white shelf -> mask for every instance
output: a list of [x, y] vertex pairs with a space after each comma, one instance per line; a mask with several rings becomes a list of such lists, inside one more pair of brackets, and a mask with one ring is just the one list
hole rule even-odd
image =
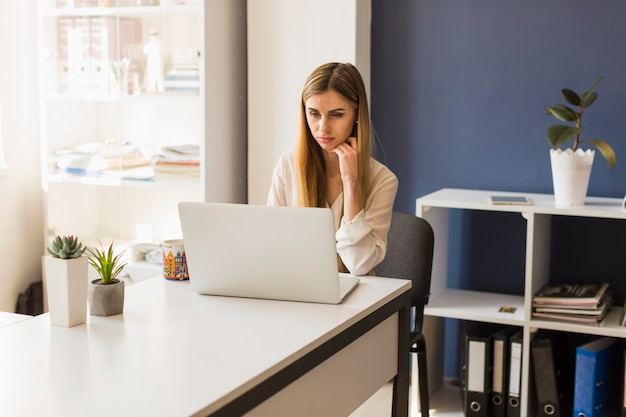
[[559, 321], [538, 320], [536, 319], [531, 320], [528, 325], [533, 328], [552, 330], [602, 336], [606, 336], [622, 338], [626, 338], [626, 328], [619, 326], [618, 323], [621, 312], [621, 308], [613, 307], [604, 319], [598, 326], [570, 323]]
[[[522, 296], [517, 296], [465, 290], [447, 289], [431, 294], [428, 305], [425, 308], [425, 314], [431, 316], [469, 320], [519, 326], [523, 325], [524, 321], [524, 300]], [[511, 307], [515, 310], [512, 312], [505, 312], [501, 311], [503, 307]]]
[[48, 183], [63, 184], [80, 184], [92, 186], [105, 186], [118, 187], [122, 186], [160, 189], [195, 189], [200, 190], [200, 178], [192, 176], [159, 174], [158, 172], [152, 180], [139, 180], [123, 179], [112, 176], [103, 175], [99, 176], [86, 176], [66, 174], [52, 174], [47, 176]]
[[[418, 215], [420, 211], [427, 211], [431, 207], [508, 212], [515, 212], [526, 215], [531, 213], [568, 216], [605, 218], [626, 219], [626, 211], [623, 206], [623, 200], [615, 198], [587, 197], [585, 206], [563, 207], [556, 207], [554, 195], [529, 193], [516, 193], [493, 190], [474, 190], [445, 188], [431, 194], [421, 197], [416, 200]], [[530, 198], [532, 204], [527, 206], [511, 205], [493, 205], [488, 202], [489, 195], [525, 196]]]
[[199, 101], [201, 98], [200, 94], [196, 92], [172, 91], [163, 91], [165, 92], [153, 93], [127, 94], [114, 93], [116, 94], [78, 94], [54, 93], [50, 93], [46, 95], [45, 99], [50, 102], [76, 101], [79, 102], [123, 102], [127, 101], [136, 102], [140, 105], [142, 101], [148, 102], [161, 100], [169, 103], [175, 100], [194, 100]]
[[156, 5], [116, 7], [85, 7], [63, 8], [47, 8], [43, 10], [42, 15], [46, 17], [89, 17], [110, 16], [114, 17], [121, 16], [143, 16], [158, 15], [164, 13], [182, 12], [197, 13], [201, 11], [199, 4], [189, 4], [185, 5]]
[[[429, 375], [431, 379], [432, 395], [435, 399], [445, 397], [446, 410], [450, 409], [449, 397], [457, 396], [456, 400], [452, 399], [452, 411], [443, 415], [463, 416], [463, 406], [460, 392], [450, 395], [451, 388], [443, 384], [444, 341], [445, 335], [441, 328], [445, 318], [518, 326], [522, 329], [526, 341], [532, 332], [542, 329], [591, 335], [626, 338], [626, 329], [618, 325], [621, 308], [614, 307], [598, 326], [555, 321], [532, 319], [532, 297], [545, 284], [549, 282], [550, 266], [551, 219], [556, 216], [605, 219], [626, 220], [626, 212], [621, 198], [588, 197], [584, 206], [566, 207], [556, 207], [553, 194], [517, 193], [494, 190], [474, 190], [445, 188], [416, 199], [416, 214], [428, 220], [435, 232], [435, 248], [430, 300], [425, 309], [426, 320], [425, 329], [428, 346]], [[523, 295], [510, 295], [493, 292], [470, 291], [448, 287], [448, 239], [454, 236], [449, 223], [449, 210], [472, 210], [516, 213], [526, 220], [526, 235], [522, 247], [525, 247], [525, 260], [523, 280]], [[535, 395], [530, 388], [530, 347], [524, 343], [522, 354], [523, 363], [521, 392], [523, 399], [531, 399]], [[513, 205], [493, 205], [489, 203], [489, 195], [527, 196], [532, 204], [527, 206]], [[534, 416], [527, 400], [522, 400], [521, 415]], [[514, 313], [501, 312], [501, 307], [514, 307]]]

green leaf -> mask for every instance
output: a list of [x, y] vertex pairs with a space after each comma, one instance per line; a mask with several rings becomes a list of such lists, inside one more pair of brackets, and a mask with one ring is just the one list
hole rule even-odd
[[605, 159], [612, 170], [616, 163], [616, 156], [614, 151], [612, 147], [606, 142], [601, 140], [595, 139], [587, 139], [580, 142], [585, 142], [592, 143], [599, 151]]
[[595, 92], [590, 92], [592, 93], [583, 93], [582, 98], [582, 108], [586, 108], [592, 105], [596, 100], [598, 96], [599, 95]]
[[606, 78], [602, 75], [592, 86], [588, 91], [584, 92], [581, 96], [581, 106], [584, 108], [591, 106], [596, 100], [598, 95], [594, 92], [595, 88]]
[[580, 106], [581, 103], [581, 99], [577, 93], [569, 89], [565, 88], [561, 90], [563, 96], [568, 103], [575, 106]]
[[114, 255], [114, 242], [112, 242], [106, 250], [98, 238], [100, 248], [89, 249], [90, 256], [89, 258], [89, 262], [97, 271], [103, 284], [110, 284], [114, 278], [116, 278], [127, 264], [127, 262], [122, 262], [122, 257], [125, 251], [123, 251], [117, 255]]
[[564, 144], [573, 138], [582, 131], [582, 128], [578, 128], [562, 125], [554, 125], [549, 127], [547, 133], [548, 139], [550, 143], [553, 147], [558, 147]]
[[553, 116], [559, 120], [568, 122], [569, 121], [574, 122], [578, 119], [578, 115], [575, 111], [568, 107], [563, 105], [556, 105], [547, 108], [547, 113]]

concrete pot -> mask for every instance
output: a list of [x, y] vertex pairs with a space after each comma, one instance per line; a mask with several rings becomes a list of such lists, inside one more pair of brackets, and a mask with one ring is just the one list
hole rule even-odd
[[102, 284], [100, 279], [95, 279], [89, 285], [89, 298], [90, 314], [94, 316], [111, 316], [123, 313], [125, 284], [123, 280], [114, 279], [111, 284]]
[[88, 260], [87, 256], [81, 256], [77, 258], [69, 259], [63, 259], [50, 256], [46, 256], [44, 262], [47, 291], [48, 307], [50, 315], [51, 324], [66, 327], [72, 327], [86, 322], [86, 318], [88, 289], [87, 288]]
[[559, 149], [551, 149], [550, 152], [555, 200], [556, 206], [561, 207], [577, 206], [584, 205], [587, 193], [588, 187], [595, 151], [577, 149], [575, 153], [570, 149], [563, 150]]

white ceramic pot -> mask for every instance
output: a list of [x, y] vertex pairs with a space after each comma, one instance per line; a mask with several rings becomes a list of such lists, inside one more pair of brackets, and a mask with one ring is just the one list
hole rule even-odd
[[87, 276], [88, 272], [88, 257], [83, 255], [77, 258], [69, 259], [63, 259], [50, 256], [45, 256], [45, 271], [47, 291], [48, 307], [51, 323], [58, 326], [70, 327], [85, 323], [87, 310], [88, 280]]
[[557, 149], [551, 149], [550, 153], [554, 192], [556, 206], [562, 207], [569, 206], [577, 206], [584, 205], [587, 193], [588, 187], [595, 151], [590, 149], [585, 151], [578, 149], [574, 152], [569, 148], [565, 150]]

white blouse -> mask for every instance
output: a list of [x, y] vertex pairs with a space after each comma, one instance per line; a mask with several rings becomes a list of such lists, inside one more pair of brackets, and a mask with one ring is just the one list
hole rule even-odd
[[[346, 222], [343, 216], [343, 193], [340, 194], [330, 207], [334, 215], [338, 255], [349, 272], [356, 275], [365, 275], [373, 271], [374, 267], [384, 259], [387, 247], [387, 235], [390, 225], [394, 202], [398, 186], [398, 179], [386, 166], [371, 157], [370, 162], [370, 170], [369, 195], [364, 209], [350, 222]], [[298, 198], [293, 151], [282, 153], [274, 170], [271, 187], [267, 200], [268, 205], [295, 206]]]

